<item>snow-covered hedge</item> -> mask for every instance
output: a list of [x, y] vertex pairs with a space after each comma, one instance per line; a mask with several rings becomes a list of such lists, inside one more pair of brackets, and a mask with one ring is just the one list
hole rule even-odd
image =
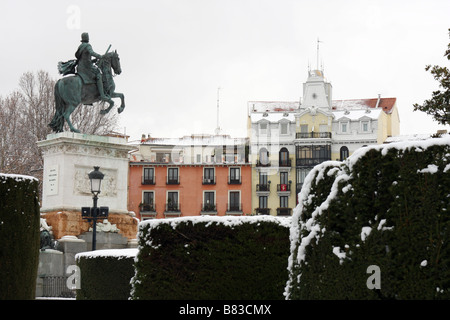
[[35, 293], [40, 244], [39, 235], [40, 218], [38, 194], [38, 180], [28, 176], [0, 173], [0, 273], [1, 277], [0, 284], [0, 300], [7, 299], [35, 299]]
[[137, 254], [137, 249], [109, 249], [105, 250], [100, 250], [78, 253], [75, 257], [77, 264], [80, 269], [80, 289], [77, 289], [76, 300], [127, 300], [130, 296], [130, 281], [134, 274], [134, 260]]
[[291, 232], [291, 254], [289, 258], [289, 279], [284, 293], [287, 299], [377, 299], [384, 298], [407, 299], [450, 299], [450, 135], [445, 137], [419, 141], [402, 142], [363, 148], [356, 152], [344, 162], [329, 161], [316, 166], [307, 177], [299, 196], [299, 204], [294, 211]]
[[289, 252], [289, 238], [290, 218], [278, 218], [270, 216], [238, 217], [196, 217], [149, 220], [140, 223], [138, 232], [139, 248], [135, 266], [136, 274], [132, 281], [132, 299], [227, 299], [231, 300], [242, 299], [283, 299], [283, 291], [288, 278], [287, 267]]

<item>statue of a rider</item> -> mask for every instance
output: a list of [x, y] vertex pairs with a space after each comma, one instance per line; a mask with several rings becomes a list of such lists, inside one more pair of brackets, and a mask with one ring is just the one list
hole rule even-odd
[[80, 76], [85, 84], [91, 84], [96, 83], [97, 85], [101, 100], [107, 100], [110, 98], [104, 93], [102, 74], [99, 68], [93, 63], [92, 56], [100, 60], [103, 56], [93, 51], [91, 44], [89, 42], [89, 34], [85, 32], [81, 36], [81, 43], [76, 51], [75, 56], [77, 59], [77, 72]]

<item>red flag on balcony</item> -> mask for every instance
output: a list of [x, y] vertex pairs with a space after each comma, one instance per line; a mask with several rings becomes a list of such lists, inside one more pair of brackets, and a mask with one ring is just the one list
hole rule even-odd
[[281, 189], [279, 190], [283, 191], [287, 191], [287, 185], [285, 184], [281, 184]]

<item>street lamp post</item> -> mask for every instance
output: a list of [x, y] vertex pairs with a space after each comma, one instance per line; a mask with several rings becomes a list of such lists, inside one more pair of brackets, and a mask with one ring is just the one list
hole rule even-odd
[[88, 176], [90, 180], [91, 190], [92, 195], [93, 194], [93, 208], [85, 207], [82, 208], [82, 217], [88, 221], [93, 220], [92, 250], [92, 251], [96, 251], [96, 227], [97, 219], [102, 218], [107, 218], [109, 209], [106, 207], [102, 207], [98, 208], [97, 205], [98, 195], [101, 189], [101, 184], [104, 174], [100, 171], [98, 166], [94, 166], [94, 170], [89, 173]]

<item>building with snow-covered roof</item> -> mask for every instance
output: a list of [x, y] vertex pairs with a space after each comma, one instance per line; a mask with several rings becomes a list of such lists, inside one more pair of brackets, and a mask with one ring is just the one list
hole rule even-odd
[[297, 101], [248, 101], [248, 129], [250, 140], [250, 153], [252, 165], [252, 206], [255, 214], [290, 215], [297, 202], [296, 196], [300, 190], [306, 176], [315, 165], [328, 160], [343, 160], [359, 148], [368, 145], [384, 143], [388, 138], [399, 135], [399, 116], [395, 98], [383, 98], [340, 100], [332, 100], [332, 85], [325, 79], [323, 70], [313, 70], [308, 72], [307, 80], [303, 85], [303, 97]]
[[216, 135], [198, 134], [176, 138], [155, 138], [142, 136], [141, 141], [134, 143], [136, 150], [130, 153], [129, 176], [129, 192], [128, 205], [129, 209], [137, 213], [138, 218], [142, 219], [205, 215], [243, 215], [251, 213], [251, 166], [248, 161], [248, 138], [233, 138], [228, 135]]

